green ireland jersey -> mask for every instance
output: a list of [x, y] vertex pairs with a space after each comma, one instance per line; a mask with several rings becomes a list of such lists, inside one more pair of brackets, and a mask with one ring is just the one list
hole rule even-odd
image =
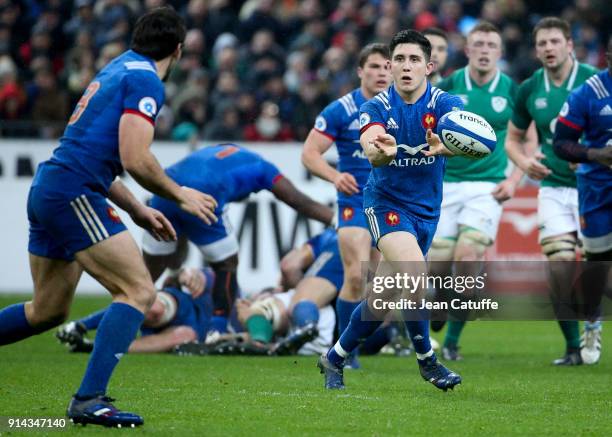
[[479, 181], [493, 182], [497, 183], [505, 179], [505, 172], [508, 165], [508, 161], [504, 146], [507, 129], [507, 124], [515, 108], [515, 99], [518, 87], [510, 77], [499, 71], [490, 82], [480, 86], [471, 79], [467, 67], [456, 71], [437, 85], [437, 87], [460, 97], [464, 102], [465, 110], [478, 114], [485, 118], [493, 128], [497, 137], [497, 144], [495, 150], [490, 156], [477, 160], [458, 156], [447, 160], [444, 182]]
[[558, 87], [549, 78], [544, 68], [539, 69], [519, 86], [515, 110], [512, 116], [512, 121], [515, 126], [523, 130], [527, 129], [532, 120], [535, 121], [540, 145], [545, 158], [541, 162], [553, 172], [543, 180], [541, 186], [547, 186], [576, 187], [576, 178], [573, 170], [569, 167], [569, 163], [556, 156], [552, 147], [552, 141], [559, 112], [571, 91], [583, 84], [587, 79], [598, 71], [591, 66], [574, 61], [571, 73], [563, 84]]

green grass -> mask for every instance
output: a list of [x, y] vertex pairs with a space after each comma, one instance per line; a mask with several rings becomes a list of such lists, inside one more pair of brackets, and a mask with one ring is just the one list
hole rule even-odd
[[[612, 331], [605, 332], [602, 360], [599, 365], [570, 368], [555, 368], [549, 364], [564, 349], [560, 332], [553, 322], [474, 322], [465, 328], [462, 347], [465, 360], [451, 366], [465, 381], [454, 392], [442, 393], [420, 378], [414, 358], [362, 357], [363, 370], [346, 372], [347, 389], [342, 392], [325, 392], [322, 379], [315, 367], [316, 358], [182, 357], [168, 355], [124, 356], [114, 375], [109, 390], [119, 406], [143, 414], [146, 426], [129, 432], [165, 435], [328, 435], [347, 434], [383, 436], [392, 435], [566, 435], [609, 435], [611, 425], [612, 383]], [[51, 332], [20, 343], [0, 348], [0, 416], [61, 417], [71, 395], [77, 388], [86, 364], [87, 356], [69, 354], [55, 340]], [[108, 298], [79, 298], [75, 303], [71, 317], [81, 316], [108, 303]], [[69, 433], [101, 433], [120, 432], [90, 426], [69, 428]], [[19, 300], [14, 297], [2, 297], [0, 307]]]

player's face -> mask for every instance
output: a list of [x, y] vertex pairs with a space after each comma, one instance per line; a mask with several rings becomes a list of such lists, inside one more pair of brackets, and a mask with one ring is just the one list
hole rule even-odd
[[407, 94], [411, 94], [425, 86], [425, 81], [427, 77], [433, 70], [433, 63], [428, 62], [422, 49], [418, 44], [404, 43], [396, 46], [392, 54], [391, 67], [392, 75], [396, 88], [400, 93]]
[[537, 32], [536, 37], [536, 55], [546, 69], [553, 70], [557, 70], [567, 62], [573, 49], [573, 42], [565, 38], [561, 29], [551, 28], [549, 29], [542, 29]]
[[443, 69], [446, 63], [448, 55], [448, 45], [447, 41], [443, 38], [437, 35], [426, 35], [426, 37], [430, 42], [432, 46], [431, 59], [430, 59], [434, 66], [433, 73], [439, 72]]
[[361, 81], [361, 85], [365, 88], [368, 93], [375, 95], [387, 89], [391, 83], [390, 61], [378, 53], [374, 53], [369, 55], [363, 67], [358, 67], [358, 75]]
[[468, 58], [468, 64], [471, 69], [483, 74], [490, 72], [496, 68], [498, 62], [501, 57], [502, 49], [502, 43], [501, 36], [495, 32], [474, 32], [468, 36], [466, 48], [466, 55]]

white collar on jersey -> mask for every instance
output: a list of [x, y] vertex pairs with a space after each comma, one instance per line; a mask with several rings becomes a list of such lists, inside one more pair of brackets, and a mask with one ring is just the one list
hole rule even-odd
[[[571, 91], [573, 90], [578, 70], [579, 64], [578, 60], [572, 55], [573, 65], [572, 69], [566, 88], [567, 91]], [[544, 67], [544, 82], [546, 94], [550, 92], [550, 81], [546, 70]]]
[[[493, 93], [495, 90], [500, 80], [501, 73], [499, 69], [497, 69], [497, 72], [488, 89], [488, 93]], [[473, 85], [472, 87], [472, 82], [469, 73], [469, 68], [467, 65], [464, 69], [465, 84], [468, 91], [472, 91]]]

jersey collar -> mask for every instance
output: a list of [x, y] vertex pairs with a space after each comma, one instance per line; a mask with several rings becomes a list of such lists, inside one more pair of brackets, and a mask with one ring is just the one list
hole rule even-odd
[[[566, 90], [571, 91], [573, 90], [578, 70], [579, 64], [578, 60], [575, 58], [573, 58], [573, 65], [572, 70], [568, 79], [567, 80]], [[544, 84], [546, 93], [550, 93], [550, 81], [547, 72], [545, 68], [543, 68], [544, 80]]]
[[[493, 93], [495, 90], [500, 80], [501, 74], [500, 70], [498, 68], [496, 74], [494, 78], [490, 83], [488, 90], [489, 93]], [[465, 86], [468, 91], [472, 91], [473, 88], [472, 81], [469, 74], [469, 67], [465, 67], [464, 70]]]
[[134, 51], [130, 49], [129, 52], [131, 54], [136, 57], [138, 57], [147, 62], [151, 65], [156, 72], [157, 72], [157, 67], [155, 62], [153, 59], [141, 54]]

